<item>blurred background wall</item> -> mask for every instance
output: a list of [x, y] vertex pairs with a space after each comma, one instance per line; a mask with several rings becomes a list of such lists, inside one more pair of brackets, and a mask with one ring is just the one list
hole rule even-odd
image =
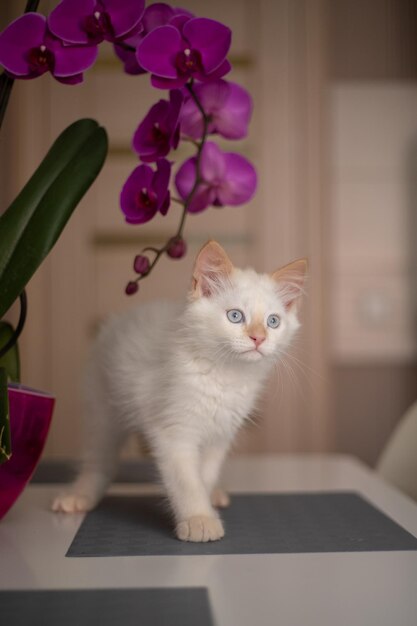
[[[190, 252], [183, 261], [163, 260], [133, 301], [122, 293], [130, 277], [133, 257], [144, 245], [161, 242], [173, 230], [178, 217], [175, 205], [168, 215], [136, 229], [123, 223], [117, 199], [123, 182], [137, 162], [130, 148], [130, 137], [150, 105], [164, 94], [150, 88], [147, 77], [125, 76], [110, 46], [102, 46], [100, 58], [81, 87], [62, 86], [49, 77], [16, 83], [0, 140], [1, 207], [7, 206], [60, 131], [76, 118], [91, 116], [107, 127], [111, 150], [103, 172], [78, 209], [56, 247], [28, 287], [30, 319], [21, 342], [24, 382], [57, 393], [57, 409], [46, 453], [50, 457], [77, 457], [81, 439], [80, 377], [89, 346], [101, 321], [109, 314], [154, 298], [179, 298], [186, 293], [194, 254], [209, 237], [219, 239], [237, 265], [252, 265], [260, 271], [269, 271], [298, 256], [309, 256], [311, 268], [307, 300], [303, 309], [303, 329], [294, 351], [273, 376], [254, 422], [241, 437], [236, 452], [294, 452], [345, 451], [373, 464], [402, 413], [417, 396], [416, 312], [417, 86], [417, 6], [414, 0], [239, 0], [185, 0], [181, 5], [200, 15], [218, 19], [233, 28], [231, 79], [246, 86], [254, 96], [255, 112], [248, 139], [238, 143], [224, 142], [224, 146], [247, 155], [258, 166], [259, 192], [249, 206], [210, 211], [189, 218], [186, 234]], [[0, 4], [1, 28], [24, 9], [24, 1]], [[124, 454], [141, 453], [141, 443], [132, 439]], [[40, 10], [46, 13], [58, 3], [41, 0]], [[187, 155], [180, 147], [178, 161]]]
[[413, 0], [366, 0], [362, 2], [347, 0], [327, 2], [328, 36], [329, 158], [328, 162], [330, 255], [332, 271], [331, 290], [331, 362], [334, 416], [337, 424], [335, 445], [340, 451], [352, 452], [373, 464], [401, 415], [417, 396], [416, 342], [417, 240], [417, 3]]

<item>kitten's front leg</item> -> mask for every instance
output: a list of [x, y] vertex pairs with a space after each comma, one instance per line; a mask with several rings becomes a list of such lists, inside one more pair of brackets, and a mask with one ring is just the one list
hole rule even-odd
[[219, 508], [224, 508], [228, 507], [230, 503], [230, 499], [227, 493], [222, 489], [216, 486], [220, 473], [223, 462], [229, 448], [229, 444], [221, 444], [208, 446], [203, 450], [202, 457], [202, 476], [207, 490], [211, 497], [211, 502], [214, 507]]
[[210, 502], [210, 498], [200, 473], [200, 454], [196, 445], [186, 445], [181, 441], [174, 439], [157, 445], [156, 460], [176, 519], [176, 535], [181, 540], [199, 542], [215, 541], [224, 537], [224, 531], [222, 523]]

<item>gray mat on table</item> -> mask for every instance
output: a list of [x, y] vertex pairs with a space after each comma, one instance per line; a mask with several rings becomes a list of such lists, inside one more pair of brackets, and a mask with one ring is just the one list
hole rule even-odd
[[206, 555], [282, 553], [417, 550], [417, 539], [358, 494], [349, 492], [321, 492], [317, 493], [276, 494], [241, 494], [232, 496], [232, 505], [220, 513], [225, 524], [226, 534], [222, 540], [208, 543], [181, 542], [174, 537], [172, 523], [164, 500], [155, 496], [132, 497], [118, 496], [106, 497], [96, 510], [86, 515], [67, 553], [70, 557], [162, 555]]
[[[77, 472], [77, 465], [72, 461], [43, 461], [38, 465], [32, 478], [30, 483], [39, 484], [52, 483], [57, 484], [64, 483], [68, 483], [75, 479]], [[157, 472], [154, 464], [150, 461], [127, 461], [120, 463], [115, 482], [124, 483], [149, 483], [156, 482], [157, 476]]]
[[90, 626], [95, 623], [104, 626], [114, 626], [118, 624], [125, 626], [137, 626], [141, 624], [149, 626], [213, 626], [207, 590], [202, 588], [153, 588], [145, 589], [62, 590], [24, 591], [0, 591], [1, 623], [8, 626]]

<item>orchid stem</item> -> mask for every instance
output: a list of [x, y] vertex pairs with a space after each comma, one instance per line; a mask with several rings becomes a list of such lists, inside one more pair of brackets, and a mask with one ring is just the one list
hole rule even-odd
[[24, 289], [19, 296], [20, 306], [20, 313], [18, 323], [16, 327], [17, 328], [13, 330], [13, 334], [4, 346], [0, 347], [0, 359], [16, 344], [19, 337], [24, 327], [27, 315], [27, 297], [26, 292]]
[[14, 83], [14, 79], [7, 75], [4, 71], [0, 77], [0, 130], [5, 115], [9, 100], [12, 88]]
[[182, 135], [181, 138], [181, 140], [192, 144], [193, 145], [198, 148], [199, 146], [199, 142], [187, 136]]
[[127, 44], [124, 42], [119, 41], [118, 40], [117, 45], [126, 51], [135, 53], [136, 52], [136, 48]]
[[162, 255], [168, 248], [171, 241], [181, 237], [184, 229], [189, 207], [193, 199], [198, 187], [202, 183], [201, 170], [201, 161], [202, 153], [207, 137], [210, 118], [206, 113], [198, 97], [193, 88], [193, 79], [185, 85], [200, 112], [203, 119], [203, 132], [201, 140], [198, 142], [191, 140], [197, 149], [196, 154], [196, 177], [192, 188], [189, 194], [184, 201], [174, 197], [171, 200], [182, 205], [183, 209], [178, 228], [175, 235], [167, 240], [165, 244], [160, 248], [146, 248], [141, 251], [151, 250], [155, 253], [155, 257], [151, 263], [146, 274], [139, 275], [136, 279], [136, 283], [148, 276]]
[[196, 157], [196, 175], [194, 184], [189, 194], [184, 203], [184, 208], [177, 234], [177, 236], [181, 236], [184, 228], [188, 209], [200, 183], [201, 183], [201, 161], [202, 151], [206, 141], [208, 130], [209, 119], [198, 97], [193, 88], [193, 81], [187, 83], [186, 87], [203, 117], [203, 132], [201, 140], [198, 145]]
[[39, 3], [40, 0], [28, 0], [26, 5], [25, 12], [25, 13], [29, 12], [33, 12], [37, 11], [37, 10]]

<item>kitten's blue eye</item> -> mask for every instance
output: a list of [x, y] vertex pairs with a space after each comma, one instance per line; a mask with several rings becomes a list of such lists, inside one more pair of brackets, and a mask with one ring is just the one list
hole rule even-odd
[[270, 316], [269, 314], [267, 321], [267, 325], [272, 328], [278, 328], [278, 325], [279, 327], [281, 321], [279, 316], [275, 314], [271, 314]]
[[237, 309], [234, 309], [227, 311], [227, 316], [230, 322], [235, 323], [240, 323], [245, 321], [245, 318], [243, 312]]

